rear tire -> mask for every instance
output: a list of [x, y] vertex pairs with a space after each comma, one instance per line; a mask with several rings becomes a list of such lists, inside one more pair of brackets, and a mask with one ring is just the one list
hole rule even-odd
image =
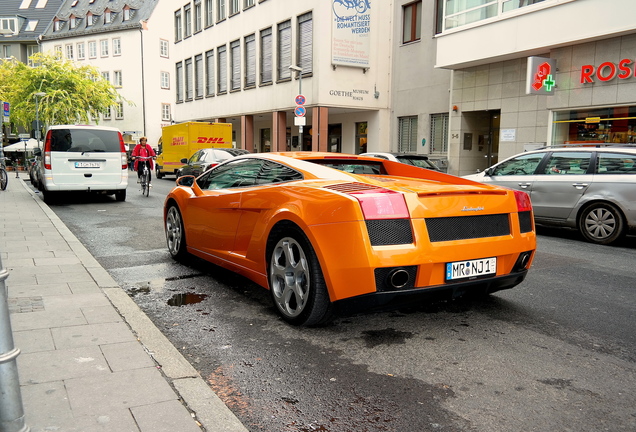
[[117, 201], [121, 202], [125, 201], [126, 197], [126, 191], [125, 189], [123, 190], [117, 190], [115, 193], [116, 202]]
[[8, 175], [5, 169], [0, 169], [0, 190], [4, 191], [5, 190], [6, 190], [8, 183]]
[[625, 229], [625, 224], [624, 219], [620, 210], [610, 203], [595, 203], [584, 209], [579, 216], [578, 227], [580, 232], [585, 239], [589, 242], [602, 245], [607, 245], [617, 240], [623, 236]]
[[332, 306], [321, 268], [314, 250], [304, 233], [298, 228], [294, 226], [289, 226], [272, 233], [268, 249], [268, 280], [270, 292], [273, 302], [282, 318], [290, 324], [300, 326], [308, 326], [324, 324], [332, 318]]
[[184, 226], [181, 214], [178, 208], [175, 204], [171, 204], [166, 214], [165, 227], [166, 237], [168, 249], [173, 259], [180, 261], [188, 255], [185, 236]]

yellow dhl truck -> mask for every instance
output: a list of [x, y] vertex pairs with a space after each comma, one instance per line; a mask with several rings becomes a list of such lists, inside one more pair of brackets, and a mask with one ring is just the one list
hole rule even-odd
[[188, 122], [163, 127], [161, 139], [159, 143], [159, 154], [156, 160], [156, 176], [159, 180], [165, 175], [176, 175], [177, 170], [183, 166], [181, 159], [185, 158], [188, 159], [198, 150], [205, 148], [232, 148], [232, 125], [228, 123]]

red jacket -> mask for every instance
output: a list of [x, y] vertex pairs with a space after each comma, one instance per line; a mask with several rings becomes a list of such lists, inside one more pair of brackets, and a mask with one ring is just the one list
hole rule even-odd
[[[133, 150], [131, 156], [134, 157], [141, 156], [139, 157], [157, 156], [154, 150], [151, 146], [147, 144], [143, 147], [141, 144], [137, 144]], [[135, 158], [134, 165], [134, 170], [137, 171], [138, 169], [138, 164], [139, 160]], [[150, 170], [154, 170], [154, 163], [153, 159], [149, 159], [150, 163]]]

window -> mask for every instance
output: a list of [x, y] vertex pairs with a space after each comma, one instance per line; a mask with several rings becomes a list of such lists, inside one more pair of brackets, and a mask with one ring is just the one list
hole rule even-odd
[[188, 101], [193, 99], [193, 87], [192, 83], [193, 71], [193, 67], [192, 58], [190, 58], [185, 60], [184, 84], [185, 86], [185, 100]]
[[[53, 24], [53, 31], [55, 32], [60, 31], [64, 23], [65, 22], [58, 20], [60, 19], [55, 18]], [[3, 24], [4, 26], [4, 22], [3, 20]]]
[[102, 115], [103, 119], [108, 120], [112, 119], [111, 118], [111, 107], [106, 107], [102, 113]]
[[253, 33], [252, 35], [246, 36], [244, 40], [245, 50], [245, 87], [254, 87], [256, 84], [256, 53], [255, 51], [256, 47], [255, 36]]
[[215, 71], [214, 54], [214, 50], [210, 50], [206, 52], [206, 96], [214, 95], [215, 89]]
[[116, 87], [122, 87], [123, 83], [122, 71], [114, 71], [113, 80], [113, 85]]
[[225, 19], [226, 17], [226, 0], [216, 0], [217, 2], [217, 20], [220, 21]]
[[205, 0], [205, 24], [206, 28], [212, 26], [214, 21], [213, 22], [213, 18], [214, 0]]
[[86, 27], [90, 27], [93, 25], [94, 21], [94, 17], [91, 11], [86, 14]]
[[29, 59], [28, 61], [28, 65], [32, 67], [37, 66], [37, 65], [32, 62], [31, 57], [33, 55], [36, 53], [40, 52], [39, 45], [27, 45], [27, 55]]
[[524, 174], [533, 175], [539, 164], [543, 159], [545, 153], [534, 153], [519, 156], [496, 165], [490, 174], [494, 176], [518, 175], [522, 175]]
[[408, 117], [402, 117], [398, 118], [398, 152], [404, 152], [409, 153], [416, 152], [417, 146], [417, 136], [418, 120], [417, 116], [410, 116]]
[[188, 4], [184, 6], [184, 38], [191, 36], [192, 32], [192, 13], [191, 6], [192, 5]]
[[233, 15], [239, 13], [240, 9], [239, 0], [230, 0], [230, 15]]
[[287, 79], [291, 78], [291, 72], [289, 67], [292, 63], [291, 40], [291, 20], [278, 24], [278, 54], [277, 77], [278, 80]]
[[65, 46], [65, 55], [68, 60], [73, 60], [74, 58], [74, 53], [73, 46], [72, 44], [68, 44], [66, 45]]
[[126, 5], [123, 10], [123, 21], [129, 21], [131, 18], [131, 11], [129, 7], [129, 6]]
[[69, 19], [69, 25], [70, 29], [74, 29], [77, 25], [79, 20], [73, 15], [71, 15]]
[[85, 44], [83, 43], [77, 43], [76, 47], [77, 49], [77, 57], [80, 61], [81, 60], [85, 59]]
[[[0, 18], [0, 29], [6, 31], [8, 31], [15, 35], [16, 34], [17, 34], [19, 29], [18, 25], [18, 21], [17, 18]], [[60, 28], [55, 29], [54, 27], [54, 31], [60, 30], [58, 29]], [[58, 22], [60, 21], [55, 21]]]
[[88, 44], [89, 58], [96, 58], [97, 56], [97, 45], [96, 41], [89, 41]]
[[227, 55], [226, 46], [224, 45], [217, 48], [217, 75], [218, 79], [217, 84], [217, 93], [225, 93], [227, 90]]
[[108, 9], [107, 8], [104, 12], [104, 23], [107, 24], [111, 23], [112, 21], [112, 12]]
[[230, 43], [231, 67], [231, 90], [235, 90], [240, 89], [241, 85], [240, 50], [240, 41], [238, 40]]
[[162, 104], [161, 109], [162, 122], [163, 121], [170, 121], [171, 119], [171, 105], [169, 104]]
[[101, 53], [101, 57], [107, 57], [109, 54], [109, 45], [108, 40], [102, 40], [100, 41]]
[[177, 103], [182, 102], [183, 102], [183, 63], [179, 61], [176, 65], [176, 99]]
[[[636, 160], [631, 154], [619, 153], [599, 152], [597, 156], [597, 162], [596, 173], [601, 174], [623, 174], [636, 175]], [[579, 165], [580, 168], [584, 168], [584, 166]]]
[[298, 17], [298, 42], [297, 65], [303, 70], [303, 74], [311, 73], [313, 69], [313, 30], [312, 13], [310, 12]]
[[115, 118], [118, 119], [123, 119], [124, 116], [123, 111], [123, 104], [122, 102], [118, 102], [115, 107]]
[[182, 39], [182, 25], [181, 14], [181, 10], [175, 11], [174, 18], [175, 41], [176, 42], [181, 41]]
[[407, 43], [420, 40], [421, 34], [421, 28], [422, 2], [420, 1], [403, 6], [403, 14], [402, 37], [402, 43]]
[[161, 39], [160, 42], [160, 56], [165, 58], [169, 57], [169, 42], [166, 40]]
[[194, 7], [194, 32], [200, 32], [202, 29], [202, 7], [201, 0], [195, 0]]
[[11, 45], [2, 45], [2, 58], [7, 58], [7, 59], [11, 57]]
[[[55, 48], [54, 49], [55, 55], [61, 58], [62, 56], [62, 47], [61, 45], [57, 45], [53, 47]], [[7, 47], [9, 47], [8, 49], [10, 50], [10, 46]], [[6, 53], [6, 50], [5, 51]]]
[[431, 122], [430, 129], [430, 153], [439, 153], [446, 154], [448, 150], [448, 133], [449, 117], [448, 113], [444, 113], [440, 114], [433, 114], [430, 118]]
[[261, 30], [260, 35], [260, 83], [263, 84], [272, 82], [272, 73], [273, 65], [272, 52], [273, 48], [272, 43], [272, 28]]
[[110, 82], [110, 73], [108, 72], [101, 72], [101, 75], [103, 79], [109, 82]]
[[545, 0], [437, 0], [437, 32], [444, 31], [476, 22], [501, 15], [510, 11], [540, 3]]
[[252, 6], [254, 6], [255, 2], [254, 0], [244, 0], [244, 9], [248, 8]]
[[194, 69], [195, 77], [195, 98], [202, 98], [204, 90], [204, 71], [203, 58], [202, 54], [200, 54], [195, 56], [195, 71]]
[[169, 73], [167, 72], [161, 72], [160, 78], [161, 86], [162, 89], [169, 89], [170, 87], [170, 80]]
[[118, 56], [121, 55], [121, 39], [119, 38], [114, 38], [112, 42], [113, 48], [113, 54], [114, 56]]

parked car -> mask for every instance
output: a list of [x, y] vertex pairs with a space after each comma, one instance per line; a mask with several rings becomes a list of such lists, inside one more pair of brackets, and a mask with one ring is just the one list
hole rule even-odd
[[600, 244], [609, 244], [619, 239], [629, 231], [636, 229], [636, 147], [604, 146], [596, 147], [586, 146], [552, 147], [526, 152], [509, 158], [477, 174], [464, 176], [468, 179], [525, 191], [530, 194], [536, 223], [540, 225], [576, 228], [588, 242]]
[[270, 290], [273, 303], [284, 320], [295, 325], [314, 325], [328, 321], [336, 309], [352, 310], [424, 294], [439, 293], [460, 296], [466, 293], [483, 294], [514, 287], [524, 280], [533, 258], [536, 244], [531, 205], [527, 193], [482, 184], [431, 170], [386, 160], [338, 153], [292, 152], [288, 153], [262, 153], [240, 156], [225, 161], [197, 177], [182, 176], [164, 202], [164, 221], [168, 250], [176, 260], [191, 254], [241, 274]]
[[48, 128], [45, 137], [43, 153], [38, 149], [33, 150], [36, 157], [42, 157], [42, 162], [38, 164], [40, 184], [45, 202], [51, 202], [57, 193], [65, 191], [84, 191], [115, 195], [117, 201], [124, 201], [126, 197], [126, 190], [128, 182], [127, 156], [122, 134], [117, 128], [87, 125], [56, 125]]
[[184, 175], [193, 175], [196, 177], [202, 173], [224, 161], [243, 154], [249, 154], [250, 152], [244, 149], [228, 148], [207, 148], [196, 151], [189, 159], [182, 158], [181, 162], [186, 164], [180, 168], [177, 173], [177, 177]]
[[439, 166], [434, 163], [428, 156], [424, 155], [404, 153], [376, 152], [367, 152], [360, 155], [379, 158], [403, 163], [437, 171], [442, 171]]

